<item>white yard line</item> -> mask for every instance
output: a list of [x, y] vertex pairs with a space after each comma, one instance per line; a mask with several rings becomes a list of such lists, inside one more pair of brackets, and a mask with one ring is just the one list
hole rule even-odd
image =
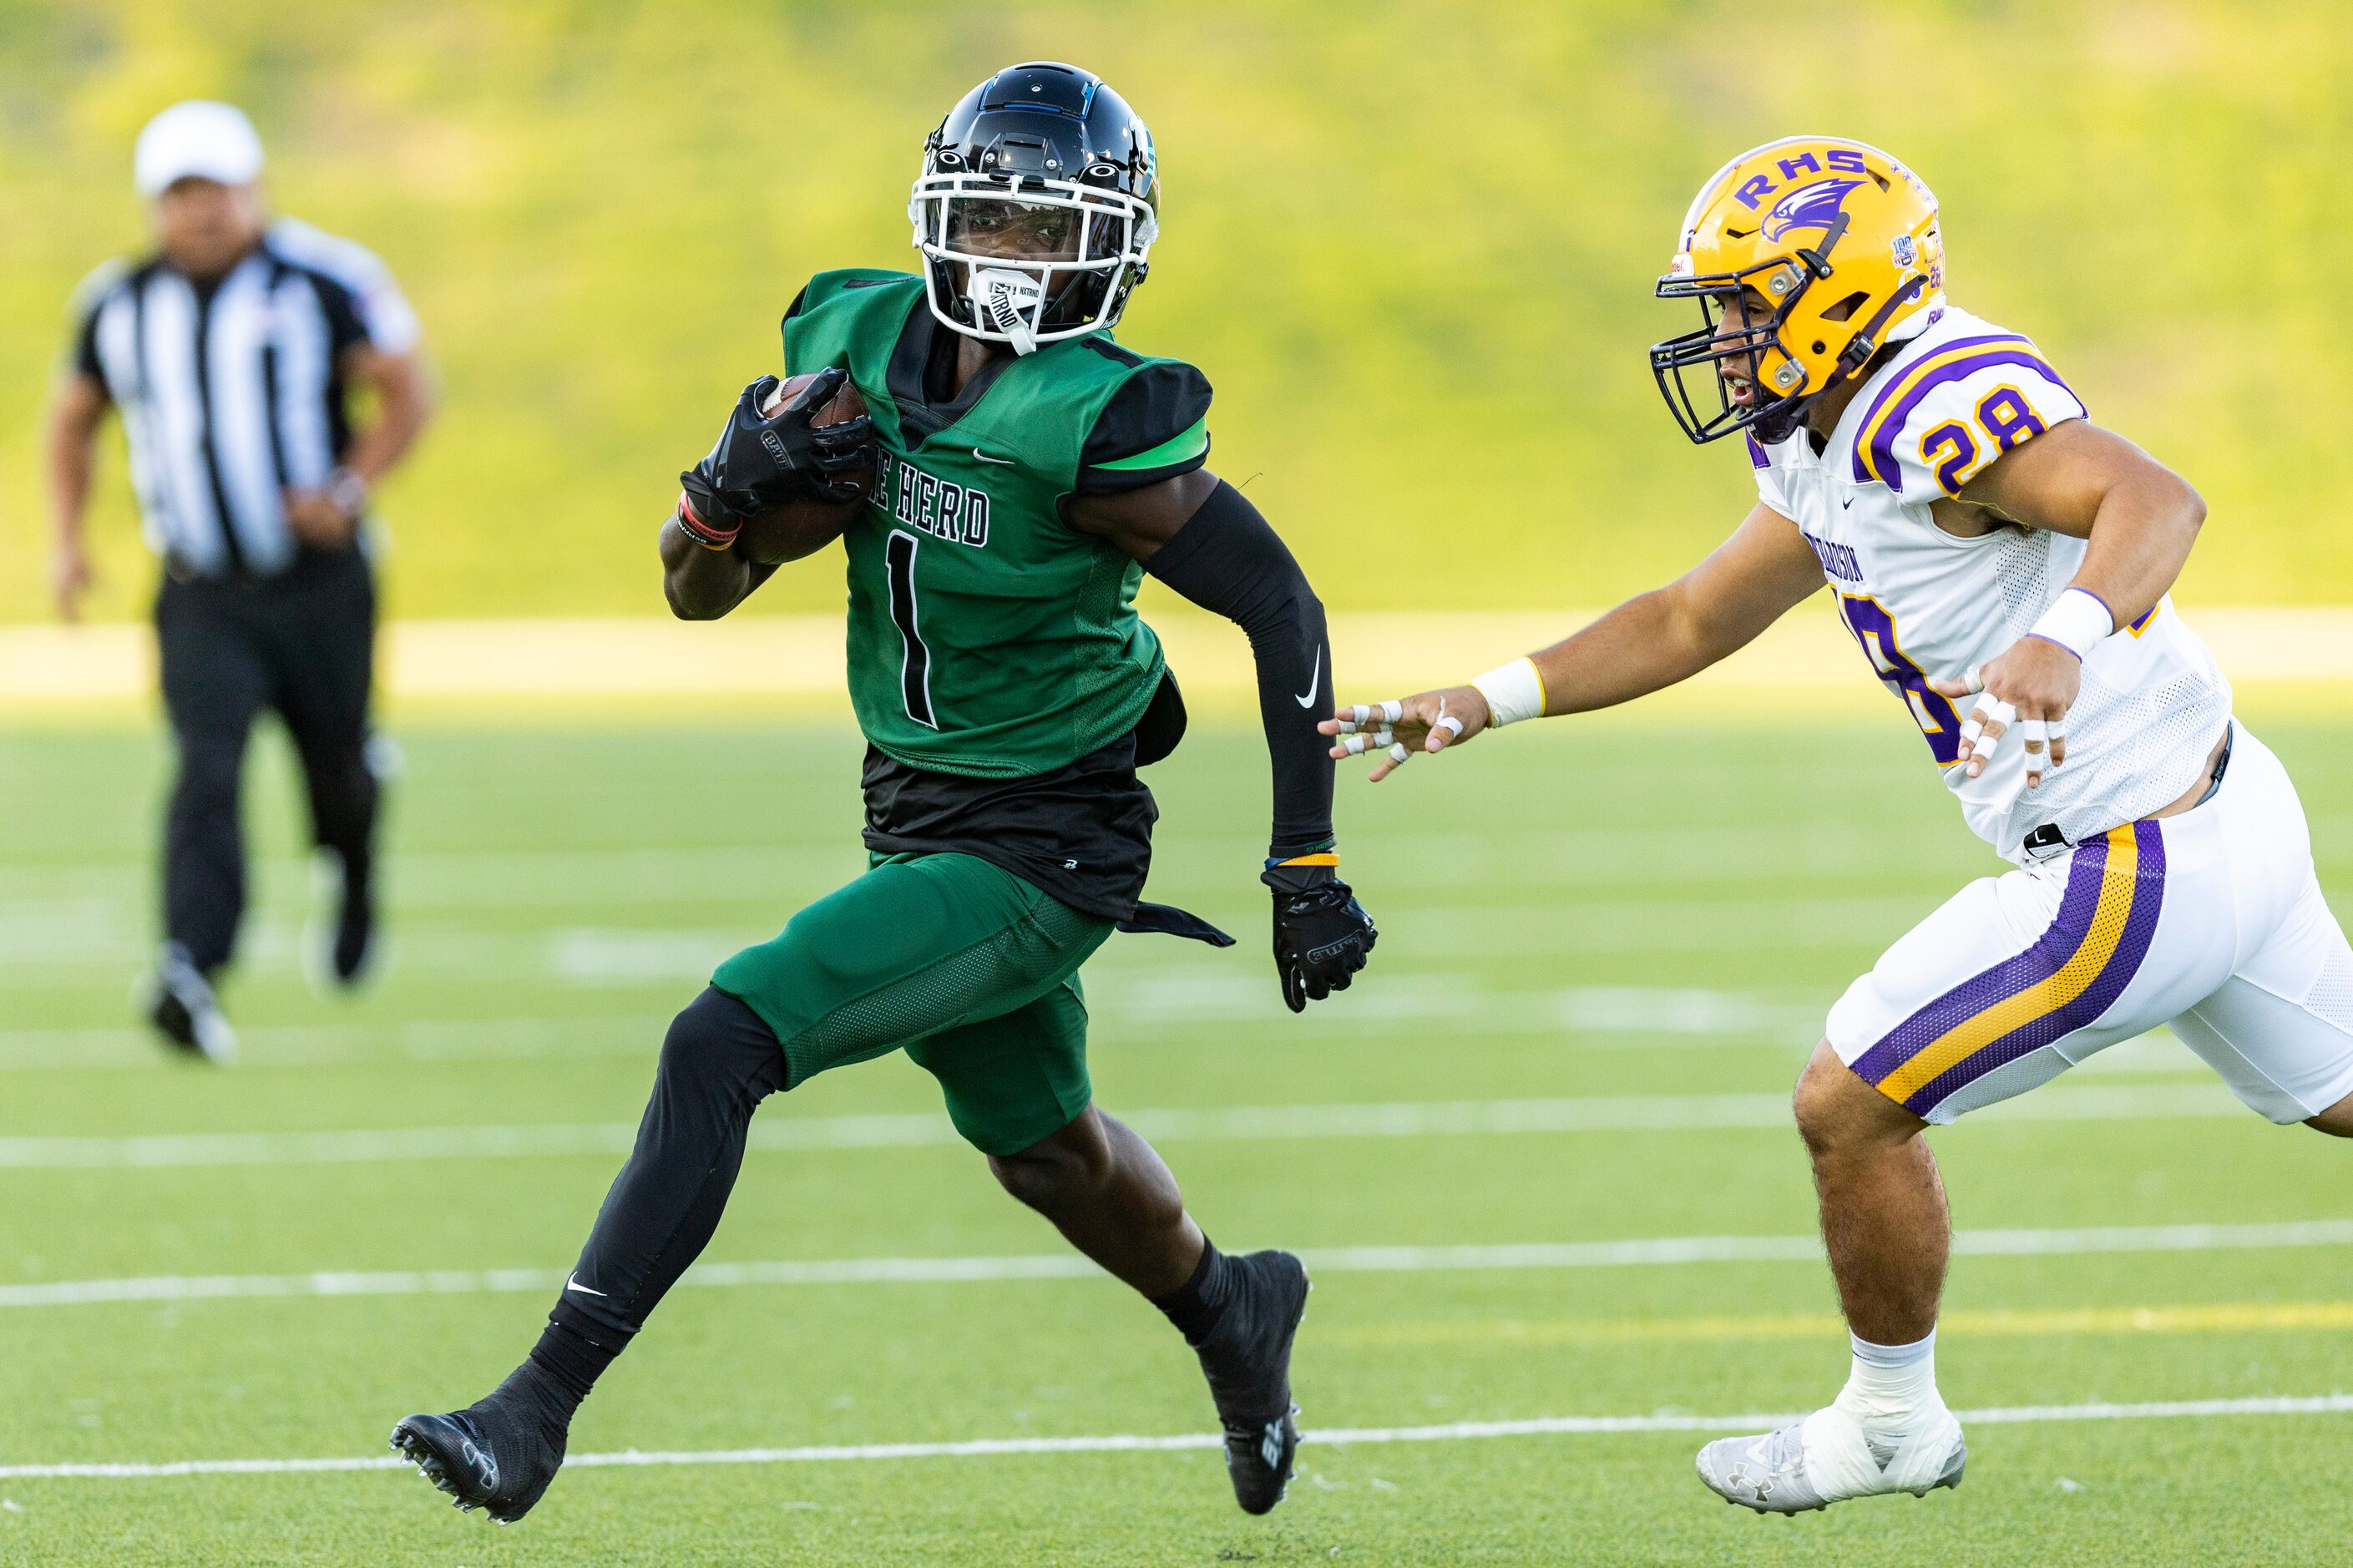
[[[1149, 1138], [1170, 1142], [1782, 1128], [1790, 1119], [1786, 1092], [1683, 1096], [1630, 1096], [1122, 1110], [1122, 1118]], [[0, 1138], [0, 1169], [117, 1169], [230, 1165], [320, 1164], [623, 1152], [634, 1144], [635, 1123], [608, 1123], [427, 1127], [338, 1131]], [[2215, 1083], [2176, 1085], [2060, 1085], [1986, 1109], [1976, 1119], [2062, 1121], [2241, 1117], [2252, 1115]], [[961, 1142], [943, 1114], [924, 1112], [768, 1119], [752, 1124], [747, 1147], [754, 1152], [947, 1145]]]
[[[1748, 1048], [1802, 1053], [1816, 1038], [1829, 1000], [1693, 988], [1578, 986], [1547, 990], [1483, 990], [1472, 980], [1408, 973], [1385, 978], [1377, 1017], [1349, 1019], [1350, 1033], [1424, 1031], [1433, 1017], [1475, 1026], [1478, 1035], [1552, 1035], [1580, 1049]], [[250, 1026], [238, 1029], [241, 1064], [271, 1068], [350, 1066], [395, 1061], [432, 1062], [642, 1058], [649, 1066], [670, 1020], [669, 1015], [588, 1016]], [[1285, 1023], [1291, 1016], [1267, 996], [1264, 981], [1141, 970], [1090, 982], [1089, 1005], [1101, 1037], [1201, 1028], [1205, 1021]], [[0, 1030], [0, 1071], [154, 1068], [166, 1056], [151, 1029], [87, 1027]], [[2073, 1070], [2076, 1073], [2207, 1076], [2209, 1068], [2163, 1030], [2106, 1048]]]
[[[572, 1455], [566, 1468], [623, 1468], [956, 1458], [1056, 1454], [1215, 1449], [1222, 1441], [1215, 1433], [1006, 1438], [938, 1442], [671, 1451], [632, 1450]], [[1408, 1426], [1310, 1429], [1304, 1440], [1316, 1447], [1442, 1442], [1551, 1436], [1592, 1436], [1761, 1431], [1799, 1419], [1796, 1412], [1717, 1415], [1567, 1416]], [[1966, 1424], [2003, 1425], [2204, 1417], [2328, 1415], [2353, 1412], [2353, 1394], [2121, 1403], [2101, 1402], [1965, 1410], [1954, 1413]], [[407, 1459], [387, 1457], [192, 1460], [161, 1463], [67, 1463], [0, 1466], [0, 1479], [146, 1479], [198, 1476], [308, 1473], [406, 1468]]]
[[[691, 626], [667, 617], [397, 620], [387, 623], [378, 660], [380, 681], [393, 702], [492, 699], [525, 706], [561, 697], [675, 700], [688, 696], [770, 699], [841, 707], [844, 637], [840, 613], [744, 616]], [[1356, 695], [1412, 689], [1432, 670], [1471, 666], [1500, 647], [1548, 645], [1589, 622], [1595, 611], [1565, 606], [1548, 611], [1334, 611], [1329, 617], [1335, 668], [1346, 669]], [[153, 633], [136, 622], [0, 627], [0, 707], [31, 710], [148, 697], [154, 689]], [[1800, 685], [1828, 688], [1808, 700], [1870, 713], [1885, 701], [1837, 619], [1819, 605], [1778, 624], [1751, 645], [1691, 683], [1694, 695], [1754, 710], [1759, 693]], [[2236, 682], [2315, 682], [2353, 667], [2353, 609], [2328, 605], [2198, 605], [2188, 616]], [[1256, 710], [1250, 654], [1224, 621], [1179, 605], [1155, 603], [1150, 618], [1200, 708]]]
[[[1817, 1038], [1829, 999], [1803, 1000], [1757, 993], [1692, 988], [1581, 986], [1532, 990], [1488, 989], [1475, 978], [1407, 973], [1386, 976], [1377, 1016], [1349, 1019], [1350, 1032], [1418, 1032], [1440, 1018], [1489, 1034], [1640, 1037], [1642, 1044], [1732, 1045], [1804, 1049]], [[650, 1061], [670, 1020], [667, 1015], [516, 1017], [244, 1026], [239, 1031], [241, 1061], [273, 1068], [349, 1065], [376, 1061], [460, 1061], [638, 1055]], [[1090, 1009], [1103, 1036], [1190, 1030], [1226, 1021], [1280, 1024], [1290, 1019], [1264, 977], [1113, 968], [1088, 982]], [[0, 1071], [153, 1067], [164, 1056], [152, 1031], [129, 1027], [0, 1030]]]
[[[149, 1301], [545, 1292], [560, 1288], [565, 1269], [524, 1268], [487, 1270], [355, 1270], [253, 1276], [157, 1276], [0, 1285], [0, 1309], [30, 1309]], [[1818, 1262], [1823, 1255], [1817, 1237], [1715, 1236], [1470, 1246], [1364, 1246], [1299, 1249], [1318, 1273], [1407, 1273], [1671, 1266], [1722, 1262]], [[2073, 1256], [2093, 1254], [2205, 1252], [2353, 1246], [2353, 1218], [2270, 1223], [1962, 1231], [1954, 1237], [1954, 1252], [1965, 1256]], [[679, 1283], [705, 1288], [889, 1283], [949, 1283], [1103, 1278], [1095, 1265], [1073, 1252], [1041, 1255], [708, 1262], [691, 1267]]]
[[[1541, 907], [1424, 903], [1396, 920], [1397, 940], [1425, 961], [1523, 959], [1557, 962], [1569, 955], [1715, 952], [1732, 945], [1778, 952], [1873, 952], [1910, 928], [1936, 905], [1935, 893], [1920, 892], [1789, 899], [1546, 900]], [[412, 978], [542, 978], [581, 989], [697, 984], [731, 953], [772, 935], [790, 903], [724, 928], [596, 927], [547, 930], [469, 930], [444, 923], [396, 926], [386, 969]], [[51, 992], [90, 985], [93, 972], [132, 973], [153, 954], [131, 921], [63, 909], [0, 912], [0, 990]], [[301, 963], [300, 924], [263, 921], [241, 944], [240, 968], [248, 974], [294, 974]], [[1247, 930], [1254, 913], [1204, 901], [1196, 911], [1230, 930]]]
[[[363, 1065], [374, 1062], [452, 1062], [634, 1056], [651, 1063], [670, 1019], [667, 1015], [547, 1016], [301, 1025], [243, 1026], [238, 1028], [240, 1063], [270, 1068]], [[0, 1071], [86, 1068], [154, 1068], [166, 1061], [166, 1050], [151, 1029], [127, 1027], [0, 1030]]]

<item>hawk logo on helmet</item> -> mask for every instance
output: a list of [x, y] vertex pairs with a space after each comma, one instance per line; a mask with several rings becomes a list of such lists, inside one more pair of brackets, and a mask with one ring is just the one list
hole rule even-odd
[[1847, 195], [1863, 182], [1851, 179], [1828, 179], [1798, 188], [1779, 199], [1766, 215], [1761, 230], [1766, 240], [1777, 242], [1797, 228], [1828, 229], [1836, 219]]

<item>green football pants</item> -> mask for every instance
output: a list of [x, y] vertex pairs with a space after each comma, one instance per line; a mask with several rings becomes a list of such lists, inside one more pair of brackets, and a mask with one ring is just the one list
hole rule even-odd
[[880, 857], [866, 874], [794, 915], [777, 938], [729, 957], [713, 973], [712, 984], [755, 1011], [781, 1040], [794, 1086], [821, 1071], [902, 1048], [939, 1080], [953, 1123], [963, 1137], [985, 1153], [1006, 1156], [1029, 1147], [1071, 1122], [1092, 1100], [1085, 1058], [1086, 1010], [1076, 971], [1114, 929], [1111, 921], [1082, 913], [1001, 868], [971, 856], [953, 853]]

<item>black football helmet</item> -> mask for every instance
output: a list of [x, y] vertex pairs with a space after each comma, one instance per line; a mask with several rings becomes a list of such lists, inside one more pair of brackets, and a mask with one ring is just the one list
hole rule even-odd
[[1109, 327], [1118, 321], [1131, 289], [1144, 279], [1157, 226], [1156, 160], [1149, 130], [1125, 101], [1091, 72], [1052, 62], [1030, 62], [999, 71], [965, 95], [930, 135], [909, 205], [914, 244], [923, 254], [930, 308], [940, 321], [960, 332], [1029, 353], [1043, 343]]

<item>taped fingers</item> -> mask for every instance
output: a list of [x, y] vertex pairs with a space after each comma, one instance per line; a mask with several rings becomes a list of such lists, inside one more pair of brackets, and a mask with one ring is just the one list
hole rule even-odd
[[1377, 705], [1353, 704], [1335, 719], [1338, 734], [1353, 734], [1376, 721], [1383, 726], [1393, 725], [1403, 717], [1403, 703], [1397, 700], [1390, 700]]
[[2047, 721], [2038, 717], [2019, 719], [2017, 725], [2025, 756], [2027, 773], [2027, 785], [2031, 789], [2038, 785], [2048, 770], [2047, 749]]
[[1411, 749], [1400, 742], [1392, 742], [1383, 757], [1374, 767], [1368, 775], [1369, 782], [1378, 783], [1404, 764], [1414, 754]]
[[1440, 712], [1424, 741], [1424, 746], [1429, 752], [1436, 752], [1463, 735], [1464, 725], [1459, 718], [1447, 714], [1441, 699]]
[[2014, 704], [2000, 700], [1981, 701], [1962, 729], [1963, 748], [1968, 752], [1968, 776], [1973, 778], [1980, 775], [1999, 748], [2000, 740], [2017, 717]]

